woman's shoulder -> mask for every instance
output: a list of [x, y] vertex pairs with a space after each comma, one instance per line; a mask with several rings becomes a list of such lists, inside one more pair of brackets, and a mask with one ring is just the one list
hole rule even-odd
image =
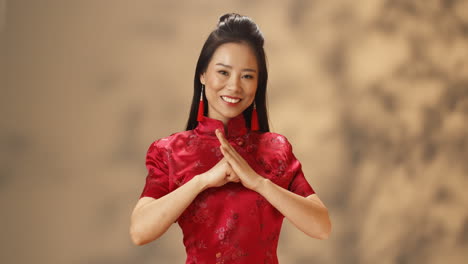
[[277, 149], [280, 148], [289, 151], [293, 148], [290, 142], [286, 136], [282, 134], [274, 132], [264, 132], [262, 133], [258, 133], [259, 143], [260, 144], [266, 147]]
[[193, 134], [191, 130], [187, 130], [189, 131], [185, 131], [175, 132], [167, 136], [155, 139], [152, 141], [151, 146], [159, 148], [165, 148], [169, 146], [175, 142], [188, 137], [192, 134]]
[[275, 140], [279, 142], [289, 143], [289, 142], [288, 138], [284, 135], [279, 133], [273, 132], [264, 132], [262, 133], [258, 133], [258, 134], [260, 138], [266, 140], [264, 139], [271, 140]]

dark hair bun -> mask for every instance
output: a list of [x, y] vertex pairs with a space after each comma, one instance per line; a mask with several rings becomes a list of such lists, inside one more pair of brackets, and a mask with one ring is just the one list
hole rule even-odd
[[264, 42], [263, 35], [258, 27], [254, 21], [249, 17], [235, 13], [226, 13], [219, 17], [217, 28], [215, 31], [218, 36], [216, 37], [235, 40], [243, 40], [254, 46], [258, 46], [263, 47]]
[[237, 13], [227, 13], [221, 16], [220, 17], [218, 23], [218, 27], [221, 23], [225, 23], [230, 20], [233, 19], [240, 17], [241, 17], [243, 16]]

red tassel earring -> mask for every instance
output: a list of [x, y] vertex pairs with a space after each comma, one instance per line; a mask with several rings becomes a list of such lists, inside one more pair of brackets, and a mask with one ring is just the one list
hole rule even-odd
[[200, 98], [198, 110], [197, 120], [199, 123], [202, 119], [204, 115], [204, 110], [203, 93], [204, 86], [202, 83], [202, 86]]
[[254, 103], [254, 107], [252, 112], [251, 123], [251, 130], [254, 131], [258, 131], [259, 129], [258, 118], [255, 102]]

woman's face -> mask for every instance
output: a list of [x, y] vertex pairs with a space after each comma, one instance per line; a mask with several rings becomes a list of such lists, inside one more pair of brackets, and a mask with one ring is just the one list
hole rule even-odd
[[251, 49], [247, 44], [235, 43], [226, 43], [219, 46], [214, 53], [208, 65], [206, 72], [200, 76], [201, 83], [205, 85], [205, 92], [208, 103], [208, 117], [220, 120], [226, 125], [228, 120], [242, 113], [253, 102], [257, 88], [258, 78], [258, 70], [256, 57]]

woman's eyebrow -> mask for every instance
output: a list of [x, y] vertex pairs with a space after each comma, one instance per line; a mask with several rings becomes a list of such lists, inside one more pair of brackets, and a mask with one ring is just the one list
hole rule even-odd
[[[232, 66], [223, 64], [224, 63], [217, 63], [214, 65], [220, 65], [228, 68], [232, 68]], [[244, 71], [258, 72], [256, 70], [248, 68], [241, 70]]]

